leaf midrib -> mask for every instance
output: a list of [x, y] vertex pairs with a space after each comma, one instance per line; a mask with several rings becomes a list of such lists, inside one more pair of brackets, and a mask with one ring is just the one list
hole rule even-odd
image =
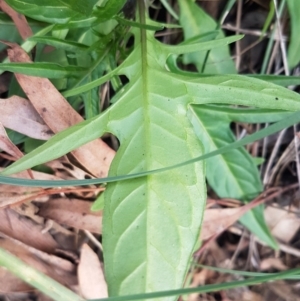
[[[145, 152], [151, 148], [151, 141], [150, 132], [146, 129], [150, 126], [149, 111], [150, 102], [149, 104], [148, 84], [148, 66], [147, 43], [147, 33], [145, 29], [141, 28], [140, 29], [141, 56], [142, 90], [142, 105], [144, 125], [144, 138]], [[144, 1], [140, 0], [138, 4], [139, 10], [140, 24], [146, 24], [145, 12], [146, 13]], [[146, 207], [146, 231], [145, 235], [147, 236], [149, 227], [149, 223], [148, 208], [149, 204], [147, 202]], [[145, 158], [146, 170], [148, 170], [151, 165], [151, 156], [145, 154]], [[145, 177], [146, 185], [146, 195], [148, 194], [146, 201], [149, 197], [149, 184], [150, 176]], [[146, 252], [146, 256], [145, 260], [147, 260], [149, 253], [148, 245], [147, 243]], [[145, 289], [148, 285], [148, 281], [147, 276], [145, 278]], [[148, 275], [148, 271], [147, 270], [145, 275]], [[146, 236], [146, 241], [149, 241]]]

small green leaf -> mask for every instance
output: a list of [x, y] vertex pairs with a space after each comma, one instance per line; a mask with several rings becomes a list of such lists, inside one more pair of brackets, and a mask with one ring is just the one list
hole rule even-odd
[[175, 11], [169, 3], [168, 0], [161, 0], [161, 2], [166, 9], [170, 14], [171, 15], [173, 16], [176, 21], [177, 19], [178, 21], [179, 17]]
[[[243, 148], [239, 148], [231, 151], [220, 156], [206, 160], [207, 172], [207, 178], [210, 185], [220, 198], [233, 198], [243, 200], [250, 200], [256, 197], [263, 189], [257, 167], [249, 153]], [[190, 115], [190, 119], [194, 127], [195, 132], [204, 145], [205, 151], [207, 153], [235, 142], [235, 138], [230, 128], [230, 119], [226, 112], [222, 111], [219, 106], [217, 111], [213, 106], [191, 106]], [[242, 223], [247, 227], [262, 240], [275, 249], [278, 247], [265, 222], [263, 216], [263, 207], [261, 206], [246, 213], [241, 219]]]
[[110, 0], [108, 1], [107, 1], [104, 7], [99, 7], [94, 11], [94, 15], [102, 22], [103, 22], [110, 19], [116, 15], [123, 7], [125, 4], [127, 0]]
[[[180, 8], [180, 23], [183, 27], [185, 40], [216, 30], [218, 27], [217, 23], [196, 4], [191, 0], [180, 0], [178, 1]], [[207, 53], [202, 53], [196, 52], [184, 55], [183, 61], [186, 65], [191, 63], [195, 64], [199, 72], [208, 73], [215, 73], [219, 74], [230, 73], [236, 73], [235, 67], [230, 55], [228, 45], [223, 47], [217, 48], [210, 50], [207, 57]], [[224, 38], [224, 33], [220, 30], [217, 36], [217, 39]]]
[[48, 36], [50, 37], [32, 37], [26, 40], [31, 41], [32, 41], [43, 44], [49, 45], [54, 47], [58, 49], [63, 49], [67, 51], [78, 52], [85, 52], [89, 50], [89, 46], [77, 42], [71, 41], [69, 41], [52, 37]]
[[265, 163], [265, 159], [261, 157], [253, 157], [253, 159], [256, 165], [258, 166], [264, 163]]
[[[207, 168], [207, 177], [210, 184], [215, 191], [220, 197], [227, 198], [246, 199], [254, 197], [262, 191], [262, 186], [257, 168], [248, 152], [242, 148], [220, 156], [206, 160]], [[195, 106], [191, 106], [190, 114], [190, 119], [194, 127], [195, 133], [202, 142], [206, 153], [208, 153], [214, 150], [234, 142], [235, 138], [230, 128], [230, 121], [226, 115], [226, 112], [220, 112], [213, 111], [214, 107]]]
[[222, 121], [228, 124], [233, 121], [237, 122], [250, 123], [269, 123], [278, 121], [284, 118], [288, 118], [292, 113], [287, 111], [270, 109], [248, 108], [235, 108], [227, 106], [219, 105], [204, 105], [200, 106], [193, 106], [198, 113], [201, 107], [201, 111], [208, 112], [209, 115], [217, 116]]
[[300, 76], [289, 76], [281, 75], [283, 76], [277, 75], [264, 75], [250, 74], [246, 76], [248, 76], [266, 81], [271, 82], [275, 84], [287, 87], [288, 86], [296, 85], [300, 85]]
[[39, 0], [38, 2], [35, 0], [7, 0], [6, 2], [14, 9], [19, 12], [34, 19], [50, 23], [59, 23], [57, 24], [65, 23], [72, 18], [86, 16], [90, 15], [94, 6], [97, 2], [97, 0], [87, 0], [89, 1], [81, 0]]
[[[269, 75], [247, 74], [246, 76], [258, 79], [279, 85], [281, 86], [300, 85], [300, 76], [290, 76], [270, 75]], [[179, 68], [177, 64], [177, 56], [175, 55], [170, 55], [167, 60], [167, 65], [169, 70], [177, 74], [198, 78], [210, 76], [217, 76], [214, 74], [200, 74], [197, 72], [193, 72], [185, 71]], [[190, 42], [191, 42], [195, 39], [197, 40], [200, 38], [204, 38], [202, 34], [186, 41], [183, 44]], [[207, 34], [213, 36], [215, 32], [211, 32]]]
[[143, 28], [147, 30], [151, 30], [155, 31], [162, 30], [164, 28], [161, 24], [161, 26], [151, 25], [143, 24], [129, 20], [122, 18], [118, 16], [115, 16], [114, 19], [118, 21], [120, 24], [124, 24], [125, 25], [139, 28]]
[[81, 67], [77, 66], [62, 66], [55, 63], [2, 63], [0, 66], [0, 71], [7, 71], [17, 73], [33, 76], [49, 78], [58, 78], [71, 77], [78, 76], [86, 71], [86, 68]]
[[169, 55], [174, 54], [179, 54], [177, 55], [183, 54], [190, 53], [198, 51], [203, 51], [210, 50], [212, 49], [221, 47], [242, 39], [245, 36], [241, 35], [235, 35], [237, 36], [232, 36], [224, 38], [217, 39], [212, 41], [208, 41], [197, 43], [187, 44], [189, 45], [182, 44], [175, 46], [166, 45], [165, 48], [169, 51]]
[[69, 20], [67, 23], [57, 24], [55, 24], [55, 29], [59, 30], [62, 29], [68, 29], [85, 28], [89, 28], [96, 25], [100, 23], [100, 22], [96, 17], [90, 16], [92, 17], [77, 18]]
[[277, 242], [270, 232], [270, 230], [266, 224], [264, 216], [264, 207], [261, 205], [254, 208], [247, 212], [240, 218], [240, 222], [259, 238], [259, 239], [267, 244], [272, 248], [277, 251], [279, 247]]
[[104, 209], [104, 193], [101, 193], [94, 202], [91, 208], [92, 211], [99, 211]]
[[290, 16], [291, 22], [291, 31], [290, 42], [288, 50], [288, 58], [289, 68], [294, 68], [300, 61], [300, 41], [299, 37], [300, 13], [300, 1], [298, 0], [287, 0], [288, 8]]

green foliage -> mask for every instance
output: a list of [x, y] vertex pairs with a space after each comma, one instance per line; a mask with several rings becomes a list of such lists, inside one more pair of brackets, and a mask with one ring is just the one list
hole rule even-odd
[[[263, 189], [259, 173], [255, 163], [251, 157], [245, 149], [238, 149], [218, 157], [207, 160], [207, 178], [210, 185], [218, 195], [219, 197], [226, 198], [232, 197], [246, 201], [255, 198]], [[200, 140], [204, 141], [205, 153], [234, 142], [235, 140], [234, 136], [229, 128], [230, 122], [237, 121], [229, 119], [225, 109], [217, 114], [218, 121], [212, 124], [211, 120], [216, 116], [215, 111], [216, 107], [207, 111], [201, 107], [196, 110], [199, 117], [198, 121], [195, 121], [199, 130], [197, 134]], [[202, 40], [209, 38], [209, 34], [218, 28], [218, 24], [211, 18], [197, 5], [191, 0], [179, 0], [181, 10], [180, 19], [184, 32], [185, 40], [190, 40], [202, 34]], [[207, 52], [186, 54], [183, 60], [184, 64], [194, 64], [199, 72], [204, 73], [235, 73], [235, 69], [233, 61], [231, 60], [228, 47], [219, 47]], [[274, 248], [278, 247], [269, 230], [265, 222], [263, 212], [265, 207], [259, 206], [244, 215], [241, 219], [242, 223], [263, 241]], [[265, 25], [266, 29], [272, 19], [272, 14], [274, 14], [274, 6], [271, 5], [270, 15]], [[224, 37], [223, 32], [219, 30], [216, 37]], [[222, 177], [220, 174], [227, 175]]]
[[[239, 148], [219, 156], [206, 160], [207, 171], [206, 175], [210, 185], [218, 195], [223, 198], [234, 198], [246, 201], [251, 200], [257, 196], [263, 189], [257, 167], [253, 159], [247, 151], [243, 148]], [[192, 106], [190, 112], [190, 118], [194, 124], [195, 132], [199, 139], [203, 142], [205, 153], [208, 153], [214, 150], [235, 142], [235, 137], [230, 128], [230, 123], [234, 121], [253, 123], [264, 122], [273, 122], [278, 120], [285, 115], [276, 111], [266, 110], [240, 109], [236, 109], [225, 107], [207, 105], [205, 106]], [[248, 212], [242, 217], [241, 222], [260, 238], [274, 248], [277, 248], [277, 244], [273, 238], [264, 220], [263, 211], [263, 207], [259, 206]]]
[[299, 31], [300, 9], [300, 1], [296, 0], [287, 0], [288, 8], [290, 16], [291, 33], [290, 42], [288, 50], [288, 58], [289, 68], [294, 68], [300, 61], [300, 46]]
[[[66, 2], [57, 0], [37, 2], [33, 0], [7, 1], [13, 8], [33, 18], [47, 22], [61, 24], [62, 32], [52, 31], [54, 37], [39, 33], [28, 41], [30, 47], [36, 43], [50, 45], [60, 50], [60, 59], [69, 61], [68, 66], [59, 66], [55, 62], [28, 64], [3, 64], [0, 69], [53, 78], [68, 77], [67, 88], [63, 93], [73, 103], [83, 100], [87, 120], [60, 133], [6, 169], [2, 174], [6, 175], [23, 170], [56, 158], [108, 132], [113, 134], [120, 140], [120, 147], [110, 169], [109, 178], [97, 182], [108, 182], [104, 197], [100, 197], [94, 207], [102, 207], [104, 202], [103, 237], [105, 272], [111, 296], [127, 295], [176, 289], [182, 286], [199, 233], [206, 199], [205, 174], [212, 188], [222, 197], [230, 197], [247, 200], [261, 192], [262, 187], [254, 160], [243, 148], [228, 151], [299, 120], [299, 115], [291, 115], [290, 119], [271, 126], [269, 132], [265, 130], [241, 141], [236, 141], [230, 129], [230, 122], [274, 122], [288, 115], [281, 110], [300, 111], [300, 95], [279, 86], [253, 77], [221, 74], [235, 71], [229, 55], [228, 44], [243, 37], [237, 36], [225, 38], [222, 32], [216, 30], [218, 25], [191, 1], [180, 0], [180, 20], [185, 36], [185, 42], [177, 46], [162, 44], [153, 36], [160, 26], [148, 18], [142, 1], [139, 1], [139, 22], [132, 22], [116, 16], [126, 1], [109, 0], [99, 8], [93, 0], [83, 9], [85, 1]], [[244, 217], [244, 223], [270, 245], [277, 247], [263, 220], [262, 210], [258, 208]], [[96, 103], [99, 85], [114, 78], [116, 94], [111, 106], [100, 114]], [[184, 72], [173, 63], [183, 57], [183, 63], [194, 63], [203, 74]], [[134, 39], [133, 50], [119, 48], [119, 43], [124, 36], [126, 41], [131, 35]], [[206, 160], [206, 166], [202, 160], [210, 152], [222, 155]], [[121, 53], [124, 60], [119, 66], [114, 59], [117, 53]], [[127, 76], [128, 84], [121, 86], [118, 76]], [[229, 105], [247, 106], [252, 109], [233, 109]], [[269, 82], [279, 80], [281, 84], [288, 84], [282, 79], [269, 78]], [[69, 78], [75, 74], [72, 68], [76, 68], [76, 78]], [[86, 185], [94, 180], [80, 181]], [[221, 73], [211, 75], [207, 72]], [[127, 25], [133, 26], [129, 31]]]
[[[203, 35], [218, 29], [218, 24], [195, 3], [191, 0], [180, 0], [178, 1], [180, 8], [180, 17], [179, 21], [183, 28], [185, 41], [200, 35]], [[214, 48], [207, 52], [196, 52], [183, 55], [183, 61], [185, 64], [194, 63], [199, 72], [214, 74], [215, 73], [219, 74], [236, 73], [235, 67], [230, 55], [228, 46]], [[215, 38], [224, 38], [225, 34], [219, 29]]]
[[[216, 158], [212, 158], [206, 161], [207, 167], [207, 178], [210, 185], [219, 196], [223, 198], [234, 198], [244, 200], [250, 200], [257, 196], [263, 189], [257, 167], [253, 160], [246, 150], [240, 148]], [[203, 143], [206, 153], [222, 147], [235, 141], [235, 138], [229, 127], [231, 122], [236, 121], [230, 119], [226, 110], [218, 111], [218, 107], [211, 107], [208, 110], [201, 107], [190, 110], [190, 114], [196, 129], [196, 134]], [[183, 26], [185, 36], [185, 40], [194, 38], [202, 34], [202, 38], [210, 39], [209, 35], [214, 31], [218, 33], [213, 37], [225, 37], [222, 31], [216, 31], [218, 27], [217, 23], [203, 11], [200, 7], [190, 0], [179, 0], [181, 10], [180, 21]], [[197, 52], [189, 54], [185, 54], [183, 62], [186, 64], [194, 64], [200, 73], [215, 73], [220, 74], [235, 73], [235, 68], [230, 56], [228, 47], [219, 47], [206, 52]], [[263, 214], [264, 207], [260, 206], [253, 209], [242, 217], [241, 221], [255, 234], [262, 240], [266, 242], [274, 248], [278, 248], [264, 221]], [[217, 121], [213, 123], [211, 121], [217, 115]]]
[[37, 2], [36, 0], [6, 0], [7, 3], [14, 9], [24, 14], [25, 15], [41, 21], [52, 23], [64, 23], [68, 21], [72, 18], [78, 18], [90, 15], [94, 6], [99, 0], [87, 0], [89, 1], [79, 0], [41, 0]]
[[37, 63], [33, 64], [23, 63], [6, 63], [8, 64], [2, 63], [0, 71], [7, 71], [25, 74], [27, 75], [43, 77], [50, 78], [61, 78], [68, 77], [77, 76], [84, 73], [85, 69], [78, 66], [74, 66], [70, 65], [65, 67], [54, 63]]

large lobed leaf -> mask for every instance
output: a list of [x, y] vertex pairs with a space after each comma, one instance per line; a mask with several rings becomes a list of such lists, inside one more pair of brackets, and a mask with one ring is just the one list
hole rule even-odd
[[[202, 162], [193, 165], [163, 173], [129, 181], [122, 181], [108, 185], [105, 195], [105, 205], [103, 225], [103, 244], [105, 255], [106, 278], [109, 284], [110, 295], [122, 295], [163, 290], [181, 287], [194, 246], [199, 233], [206, 197], [204, 167]], [[196, 139], [191, 125], [186, 118], [187, 99], [182, 95], [181, 91], [172, 86], [172, 79], [165, 70], [161, 54], [160, 44], [154, 42], [152, 34], [147, 34], [141, 29], [141, 35], [138, 31], [135, 36], [136, 42], [135, 50], [125, 63], [123, 71], [129, 78], [130, 82], [110, 113], [108, 127], [119, 139], [121, 146], [110, 169], [110, 176], [126, 174], [164, 167], [189, 158], [202, 153], [201, 143]], [[163, 87], [170, 92], [168, 97], [157, 94], [157, 87]]]

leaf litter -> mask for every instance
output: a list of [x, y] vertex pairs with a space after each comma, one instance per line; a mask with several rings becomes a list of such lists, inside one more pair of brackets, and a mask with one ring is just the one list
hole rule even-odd
[[[6, 129], [7, 128], [16, 131], [29, 137], [41, 140], [48, 140], [53, 134], [52, 130], [45, 124], [43, 120], [31, 104], [27, 99], [17, 96], [13, 96], [6, 99], [1, 99], [0, 121]], [[14, 118], [10, 117], [14, 115]]]
[[[101, 263], [100, 263], [97, 255], [88, 244], [83, 244], [81, 250], [80, 261], [78, 267], [79, 290], [86, 299], [97, 299], [104, 298], [108, 297], [107, 286], [105, 280], [103, 269]], [[87, 274], [90, 277], [86, 277]]]
[[[50, 81], [49, 79], [30, 76], [19, 74], [15, 74], [17, 80], [33, 106], [43, 120], [54, 133], [57, 133], [71, 126], [81, 122], [83, 119], [71, 106]], [[79, 163], [94, 176], [99, 177], [107, 176], [110, 164], [114, 156], [115, 152], [100, 139], [97, 139], [73, 151], [72, 154]], [[27, 54], [19, 45], [11, 43], [7, 43], [12, 48], [8, 50], [8, 56], [11, 62], [33, 63], [32, 62]]]

